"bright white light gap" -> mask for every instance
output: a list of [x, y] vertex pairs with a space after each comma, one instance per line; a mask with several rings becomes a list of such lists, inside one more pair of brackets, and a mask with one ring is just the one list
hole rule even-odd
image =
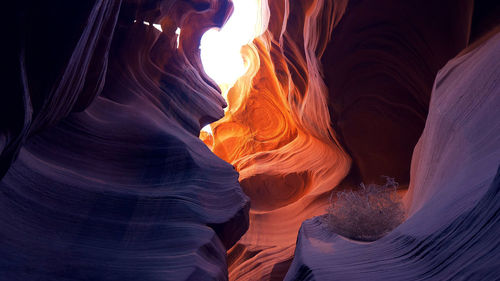
[[[220, 29], [209, 29], [203, 36], [200, 43], [200, 54], [204, 70], [219, 86], [223, 92], [224, 98], [228, 91], [240, 77], [244, 75], [248, 69], [248, 65], [245, 65], [241, 52], [243, 46], [249, 44], [266, 30], [269, 17], [269, 9], [267, 4], [267, 0], [233, 0], [234, 9], [232, 14], [224, 26]], [[210, 133], [209, 124], [202, 129]]]

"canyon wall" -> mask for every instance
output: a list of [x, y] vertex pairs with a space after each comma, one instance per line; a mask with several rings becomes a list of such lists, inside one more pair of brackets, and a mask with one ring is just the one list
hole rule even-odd
[[[19, 127], [2, 127], [2, 162], [5, 174], [0, 182], [0, 271], [1, 280], [227, 280], [226, 252], [248, 229], [249, 200], [239, 186], [237, 173], [232, 166], [215, 156], [198, 137], [200, 127], [223, 116], [224, 101], [211, 80], [202, 74], [196, 42], [207, 28], [221, 25], [232, 7], [228, 1], [213, 1], [208, 7], [183, 1], [165, 1], [156, 3], [108, 1], [96, 1], [90, 8], [74, 11], [61, 6], [62, 14], [71, 12], [85, 20], [82, 29], [68, 27], [55, 42], [43, 42], [49, 46], [67, 37], [76, 37], [71, 44], [55, 47], [68, 53], [67, 60], [58, 64], [44, 63], [43, 50], [36, 50], [38, 39], [43, 41], [43, 32], [52, 35], [52, 31], [37, 27], [35, 22], [25, 23], [30, 32], [42, 32], [23, 43], [19, 64], [23, 92], [12, 92], [12, 97], [22, 100], [21, 104], [9, 104], [20, 117], [10, 123]], [[177, 49], [175, 29], [179, 25], [184, 31]], [[58, 11], [57, 2], [38, 12]], [[162, 32], [142, 21], [161, 24]], [[54, 80], [45, 78], [53, 74]]]
[[[495, 22], [495, 11], [470, 0], [451, 1], [339, 0], [261, 0], [262, 8], [270, 14], [267, 31], [241, 50], [249, 71], [230, 90], [225, 101], [215, 82], [204, 72], [200, 58], [199, 41], [206, 30], [223, 26], [233, 8], [230, 0], [105, 0], [72, 2], [57, 0], [44, 3], [21, 1], [13, 7], [12, 54], [7, 60], [10, 71], [0, 105], [0, 280], [282, 280], [291, 264], [287, 279], [393, 279], [459, 276], [488, 278], [499, 256], [491, 248], [497, 245], [498, 182], [493, 180], [498, 164], [498, 82], [498, 36], [448, 63], [438, 74], [440, 68]], [[332, 192], [379, 180], [381, 175], [393, 177], [404, 186], [411, 185], [405, 198], [409, 219], [387, 237], [368, 245], [350, 241], [326, 231], [322, 217], [306, 220], [325, 213]], [[200, 128], [212, 122], [213, 136], [206, 134], [199, 140]], [[432, 85], [438, 73], [430, 104]], [[410, 163], [413, 154], [410, 183]]]
[[325, 213], [332, 189], [356, 188], [362, 182], [369, 183], [382, 181], [381, 175], [393, 177], [405, 188], [409, 182], [411, 153], [423, 129], [426, 118], [433, 81], [438, 70], [468, 44], [472, 14], [473, 0], [436, 2], [430, 1], [326, 1], [268, 1], [270, 16], [268, 31], [243, 50], [243, 55], [251, 67], [229, 92], [227, 99], [229, 106], [224, 118], [213, 124], [213, 152], [236, 168], [242, 188], [251, 200], [249, 230], [229, 253], [229, 277], [234, 280], [279, 280], [291, 261], [297, 231], [302, 220]]
[[498, 236], [500, 229], [499, 204], [500, 180], [500, 117], [497, 112], [500, 107], [500, 32], [485, 43], [468, 51], [448, 62], [438, 74], [434, 84], [427, 121], [422, 135], [415, 148], [412, 159], [410, 188], [404, 199], [407, 206], [408, 217], [406, 221], [386, 236], [374, 242], [366, 243], [350, 240], [333, 233], [326, 225], [324, 216], [305, 221], [299, 233], [294, 260], [285, 280], [494, 280], [499, 276], [500, 254], [497, 250], [500, 243]]
[[333, 31], [331, 42], [327, 46], [322, 61], [324, 67], [325, 80], [329, 93], [329, 108], [331, 112], [332, 123], [341, 143], [353, 159], [353, 165], [348, 182], [357, 186], [360, 182], [371, 183], [383, 183], [382, 175], [393, 177], [402, 185], [408, 185], [411, 154], [414, 147], [423, 130], [428, 110], [432, 85], [438, 70], [468, 44], [473, 6], [473, 0], [447, 1], [396, 1], [392, 0], [370, 1], [357, 0], [350, 1], [341, 22]]

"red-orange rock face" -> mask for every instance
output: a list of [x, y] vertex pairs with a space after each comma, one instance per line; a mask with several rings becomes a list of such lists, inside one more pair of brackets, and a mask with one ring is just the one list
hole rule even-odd
[[270, 15], [269, 31], [255, 40], [254, 44], [243, 49], [243, 55], [253, 66], [228, 93], [228, 108], [225, 117], [213, 124], [214, 140], [213, 150], [218, 156], [232, 164], [240, 174], [239, 180], [244, 192], [251, 198], [250, 221], [249, 230], [229, 253], [229, 277], [233, 280], [265, 280], [282, 277], [292, 256], [297, 232], [301, 222], [306, 218], [324, 213], [327, 206], [329, 193], [346, 175], [350, 165], [350, 159], [339, 145], [330, 124], [330, 116], [327, 106], [328, 93], [321, 77], [322, 70], [319, 61], [329, 33], [342, 14], [345, 3], [340, 2], [336, 5], [327, 1], [269, 1]]

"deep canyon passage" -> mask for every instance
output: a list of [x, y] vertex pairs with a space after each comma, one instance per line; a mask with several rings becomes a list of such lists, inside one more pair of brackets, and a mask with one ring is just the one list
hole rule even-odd
[[5, 63], [9, 71], [0, 100], [0, 280], [464, 280], [500, 280], [500, 2], [475, 0], [405, 0], [108, 0], [74, 1], [53, 0], [44, 2], [18, 1], [8, 14], [9, 53]]

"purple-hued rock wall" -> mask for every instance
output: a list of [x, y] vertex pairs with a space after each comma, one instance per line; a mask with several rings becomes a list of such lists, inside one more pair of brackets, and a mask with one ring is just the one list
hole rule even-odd
[[324, 217], [317, 217], [304, 222], [298, 236], [295, 258], [285, 280], [496, 280], [500, 271], [499, 233], [500, 229], [499, 203], [500, 187], [500, 116], [498, 112], [500, 105], [500, 32], [485, 43], [468, 51], [452, 60], [438, 73], [433, 89], [429, 112], [424, 131], [413, 153], [410, 186], [405, 198], [408, 216], [406, 221], [386, 236], [374, 242], [366, 243], [349, 240], [332, 232], [328, 226]]
[[[31, 41], [27, 41], [20, 62], [24, 92], [4, 98], [7, 103], [21, 97], [23, 104], [12, 103], [13, 111], [22, 113], [8, 126], [2, 127], [0, 143], [3, 178], [0, 183], [0, 280], [224, 280], [228, 278], [226, 252], [248, 229], [249, 200], [239, 186], [237, 173], [232, 166], [215, 156], [198, 137], [200, 127], [223, 116], [224, 101], [208, 79], [200, 73], [199, 59], [190, 47], [190, 41], [211, 26], [220, 24], [230, 9], [228, 1], [214, 1], [208, 8], [184, 1], [162, 1], [163, 8], [146, 4], [102, 0], [75, 14], [83, 18], [83, 28], [67, 31], [77, 39], [67, 46], [60, 46], [67, 54], [67, 61], [47, 65], [45, 73]], [[175, 45], [175, 27], [184, 25], [184, 33], [194, 32], [178, 49]], [[143, 18], [161, 24], [164, 32], [142, 23]], [[47, 10], [57, 12], [72, 12], [49, 2]], [[150, 10], [160, 13], [151, 16]], [[33, 32], [38, 29], [28, 24]], [[177, 22], [169, 22], [176, 16]], [[59, 78], [46, 79], [51, 75]]]

